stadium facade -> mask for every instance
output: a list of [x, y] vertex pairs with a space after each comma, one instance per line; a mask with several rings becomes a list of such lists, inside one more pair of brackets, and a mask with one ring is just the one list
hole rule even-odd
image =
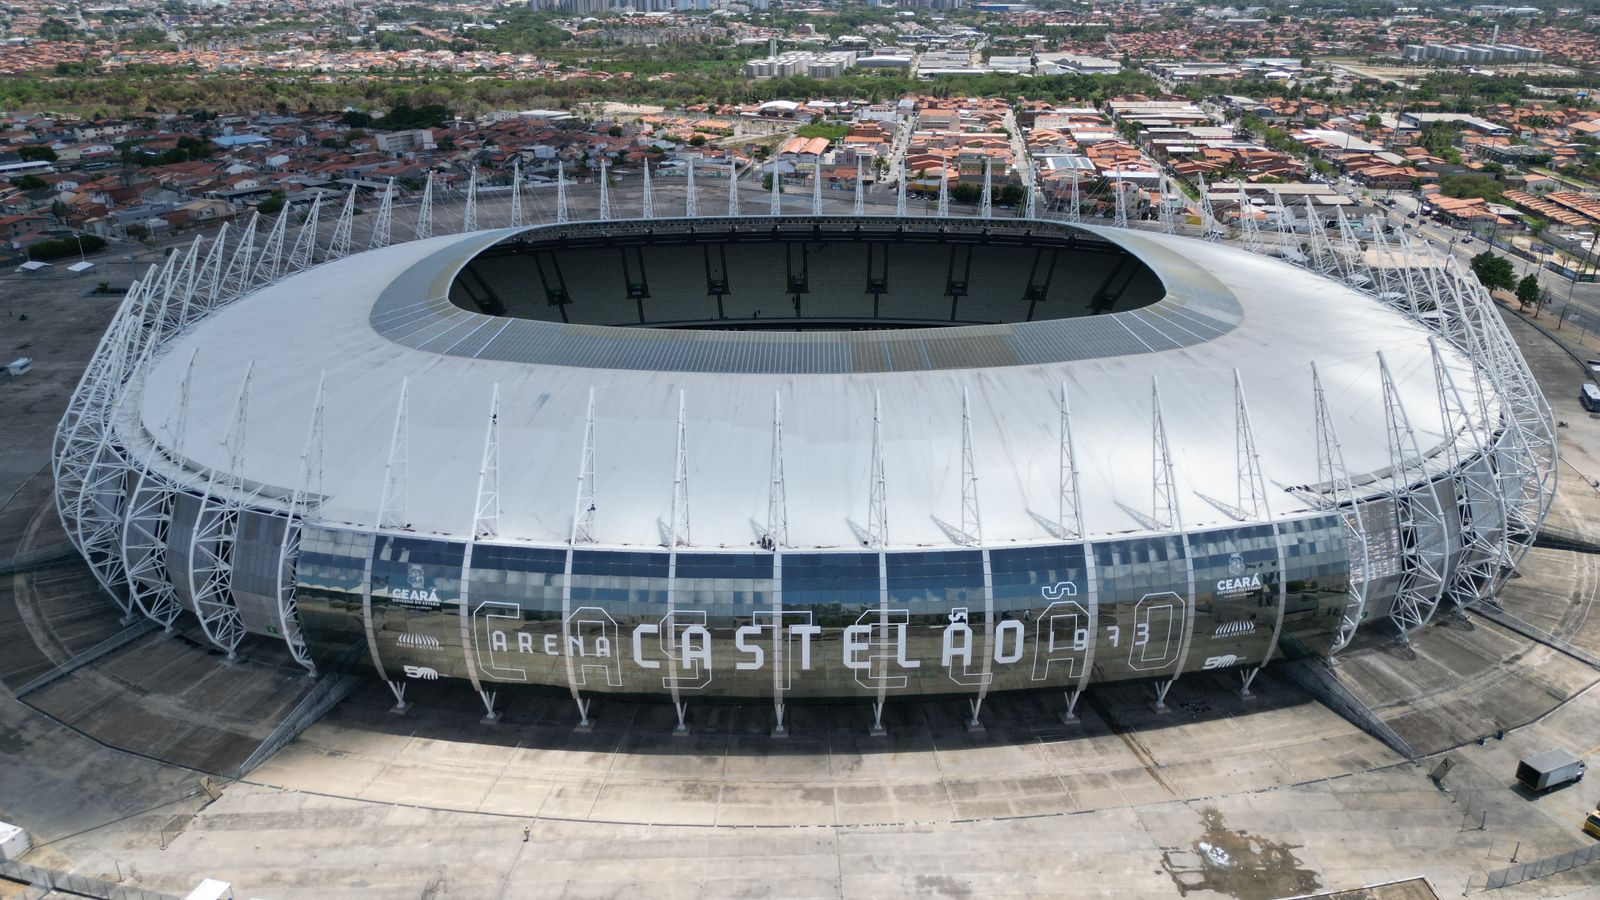
[[1176, 678], [1206, 670], [1237, 670], [1244, 685], [1274, 657], [1336, 654], [1364, 626], [1406, 635], [1439, 613], [1490, 601], [1530, 545], [1555, 490], [1552, 416], [1489, 298], [1471, 276], [1411, 245], [1360, 246], [1347, 226], [1330, 235], [1313, 218], [1276, 259], [1254, 231], [1238, 246], [1171, 234], [1032, 218], [776, 215], [556, 222], [389, 243], [386, 201], [369, 250], [350, 252], [351, 199], [324, 249], [314, 219], [302, 230], [199, 241], [133, 286], [88, 368], [56, 435], [57, 505], [70, 537], [124, 612], [169, 626], [189, 616], [230, 656], [250, 634], [277, 640], [311, 672], [368, 667], [390, 684], [400, 705], [410, 682], [459, 679], [494, 713], [497, 692], [518, 685], [569, 690], [584, 721], [596, 694], [664, 695], [683, 708], [699, 697], [774, 702], [808, 698], [886, 700], [905, 695], [964, 695], [976, 713], [991, 691], [1052, 688], [1076, 700], [1092, 684], [1146, 678], [1161, 701]]

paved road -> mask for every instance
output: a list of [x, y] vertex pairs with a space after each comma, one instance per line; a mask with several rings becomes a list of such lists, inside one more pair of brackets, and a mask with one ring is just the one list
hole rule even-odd
[[1034, 176], [1031, 158], [1028, 153], [1027, 147], [1023, 130], [1018, 124], [1013, 110], [1008, 109], [1003, 120], [1003, 125], [1009, 133], [1011, 149], [1016, 166], [1019, 173], [1024, 190], [1033, 183]]
[[[1582, 333], [1600, 333], [1600, 284], [1574, 282], [1529, 261], [1497, 251], [1511, 259], [1519, 279], [1526, 274], [1534, 274], [1547, 293], [1547, 315], [1559, 318], [1562, 328], [1575, 327]], [[1415, 220], [1407, 215], [1418, 210], [1421, 201], [1409, 192], [1374, 192], [1373, 197], [1388, 197], [1395, 201], [1396, 209], [1385, 209], [1386, 221], [1397, 229], [1405, 228], [1414, 238], [1420, 238], [1441, 251], [1454, 255], [1463, 266], [1487, 248], [1487, 243], [1466, 231], [1440, 224], [1419, 214]]]

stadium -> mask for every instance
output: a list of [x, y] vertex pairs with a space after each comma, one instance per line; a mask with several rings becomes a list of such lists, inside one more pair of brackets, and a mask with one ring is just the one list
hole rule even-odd
[[197, 243], [133, 286], [95, 354], [55, 437], [56, 505], [70, 537], [124, 614], [168, 627], [191, 616], [222, 653], [274, 642], [309, 671], [368, 670], [388, 682], [401, 709], [408, 683], [456, 680], [495, 716], [499, 692], [525, 687], [570, 692], [582, 724], [596, 695], [657, 695], [677, 706], [710, 699], [773, 704], [810, 700], [885, 702], [915, 694], [965, 697], [974, 720], [995, 691], [1061, 690], [1069, 720], [1083, 691], [1103, 682], [1147, 680], [1159, 707], [1176, 679], [1199, 671], [1236, 670], [1242, 689], [1274, 658], [1335, 655], [1362, 629], [1405, 636], [1435, 617], [1491, 602], [1532, 541], [1555, 489], [1554, 420], [1488, 295], [1471, 275], [1416, 248], [1307, 220], [1303, 231], [1223, 243], [1203, 221], [1199, 237], [1038, 217], [796, 214], [613, 218], [478, 230], [390, 244], [386, 217], [368, 250], [350, 246], [352, 196], [324, 248], [313, 212], [296, 239], [284, 227]]

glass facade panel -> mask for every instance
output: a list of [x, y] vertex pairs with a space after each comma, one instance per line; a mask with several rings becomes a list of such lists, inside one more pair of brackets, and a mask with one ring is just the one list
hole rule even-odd
[[465, 543], [407, 536], [381, 535], [377, 538], [372, 566], [371, 599], [374, 638], [389, 677], [399, 679], [406, 676], [428, 680], [438, 677], [468, 677], [463, 654], [460, 615], [461, 579]]
[[[657, 616], [654, 651], [662, 658], [662, 672], [676, 671], [679, 693], [694, 696], [764, 696], [772, 693], [771, 670], [764, 667], [773, 654], [773, 605], [777, 594], [772, 553], [707, 553], [679, 551], [675, 560], [675, 611], [671, 619]], [[703, 626], [710, 635], [711, 666], [707, 667], [695, 655], [700, 637], [692, 628]], [[671, 683], [658, 677], [655, 691]]]
[[[1188, 554], [1180, 536], [1138, 537], [1092, 543], [1093, 573], [1083, 543], [976, 550], [900, 550], [883, 555], [868, 552], [774, 554], [646, 551], [576, 550], [567, 588], [567, 549], [475, 544], [467, 599], [471, 658], [484, 683], [566, 686], [568, 657], [581, 690], [663, 695], [675, 684], [684, 697], [769, 698], [776, 682], [792, 698], [975, 693], [980, 689], [1071, 688], [1087, 670], [1092, 681], [1172, 677], [1186, 646], [1185, 671], [1260, 663], [1268, 651], [1280, 584], [1288, 591], [1282, 643], [1287, 652], [1323, 652], [1337, 628], [1347, 585], [1343, 524], [1339, 514], [1324, 514], [1270, 526], [1252, 525], [1190, 534]], [[296, 590], [307, 637], [320, 661], [365, 646], [361, 615], [362, 572], [371, 554], [374, 636], [390, 678], [466, 678], [460, 618], [464, 543], [409, 536], [365, 535], [312, 526], [303, 540]], [[563, 592], [570, 593], [570, 618], [563, 627]]]
[[[904, 690], [916, 693], [942, 693], [972, 690], [982, 672], [982, 635], [986, 604], [985, 600], [983, 552], [975, 550], [889, 553], [884, 561], [891, 614], [887, 628], [870, 612], [865, 623], [874, 628], [871, 636], [879, 645], [880, 664], [871, 670], [867, 683], [875, 689], [878, 677], [893, 686], [905, 682]], [[961, 643], [970, 656], [945, 665], [943, 658], [946, 630], [965, 626], [969, 639]], [[893, 662], [898, 655], [923, 662], [914, 668], [897, 665]], [[905, 622], [904, 654], [898, 652], [901, 641], [898, 629]]]
[[248, 632], [276, 637], [282, 636], [278, 614], [277, 589], [279, 563], [284, 534], [289, 520], [285, 517], [246, 509], [239, 514], [232, 552], [233, 569], [230, 578], [230, 588], [241, 622]]
[[562, 592], [567, 552], [564, 548], [541, 548], [476, 544], [473, 548], [469, 595], [472, 615], [475, 662], [482, 682], [524, 683], [565, 685], [566, 675], [561, 653]]
[[1287, 604], [1279, 643], [1281, 652], [1286, 656], [1325, 655], [1331, 647], [1348, 602], [1349, 570], [1345, 525], [1342, 514], [1333, 512], [1279, 523], [1286, 547], [1287, 563]]
[[1404, 563], [1398, 523], [1393, 500], [1385, 497], [1359, 504], [1361, 525], [1367, 541], [1367, 618], [1387, 616], [1392, 608]]
[[996, 637], [999, 657], [1008, 659], [1016, 654], [1018, 637], [1024, 641], [1022, 658], [1016, 663], [992, 666], [992, 690], [1046, 687], [1069, 688], [1081, 678], [1089, 644], [1089, 616], [1091, 599], [1084, 545], [1077, 543], [1055, 546], [993, 549], [989, 552], [996, 613]]
[[1190, 602], [1187, 567], [1179, 537], [1162, 536], [1093, 543], [1099, 603], [1093, 677], [1097, 680], [1115, 680], [1173, 675], [1176, 671]]
[[320, 671], [335, 670], [345, 663], [369, 664], [362, 612], [362, 589], [366, 564], [371, 555], [373, 535], [310, 525], [304, 528], [295, 575], [295, 597], [303, 635]]
[[[784, 613], [791, 630], [795, 624], [787, 610], [803, 611], [820, 632], [810, 639], [811, 669], [796, 666], [792, 671], [795, 694], [802, 696], [848, 696], [875, 693], [879, 678], [887, 678], [886, 669], [890, 667], [882, 648], [871, 646], [899, 634], [898, 621], [891, 621], [887, 636], [879, 621], [880, 592], [878, 554], [873, 552], [783, 554], [782, 563]], [[867, 632], [849, 631], [850, 664], [861, 665], [864, 660], [869, 669], [851, 669], [846, 663], [846, 629], [866, 627]], [[896, 678], [910, 676], [896, 665]], [[883, 683], [896, 685], [897, 679]], [[864, 618], [870, 610], [873, 617]]]
[[1254, 665], [1264, 662], [1269, 651], [1277, 618], [1282, 583], [1277, 542], [1273, 525], [1251, 525], [1197, 533], [1189, 537], [1191, 556], [1194, 562], [1196, 591], [1194, 625], [1186, 667], [1198, 670], [1221, 669], [1237, 665]]

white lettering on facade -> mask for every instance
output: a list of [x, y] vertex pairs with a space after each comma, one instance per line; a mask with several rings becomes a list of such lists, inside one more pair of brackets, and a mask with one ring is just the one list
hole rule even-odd
[[907, 632], [909, 624], [901, 623], [896, 626], [896, 640], [897, 646], [895, 662], [903, 668], [912, 669], [920, 667], [921, 661], [908, 659], [906, 655], [908, 647]]
[[634, 628], [632, 639], [634, 664], [643, 669], [654, 669], [659, 668], [660, 662], [644, 658], [643, 644], [645, 636], [659, 633], [659, 626], [652, 624], [642, 624]]
[[807, 624], [790, 626], [790, 635], [800, 637], [800, 649], [801, 671], [809, 671], [811, 667], [811, 637], [820, 636], [822, 631], [821, 626]]
[[[963, 669], [971, 664], [972, 630], [967, 624], [961, 622], [949, 625], [944, 631], [941, 654], [941, 666], [948, 669], [952, 667], [956, 658], [960, 658]], [[959, 645], [956, 638], [960, 639]]]
[[[1012, 664], [1022, 659], [1025, 630], [1023, 623], [1017, 620], [1006, 620], [999, 623], [996, 632], [994, 655], [995, 662], [1002, 664]], [[1008, 642], [1011, 646], [1007, 647]]]
[[846, 668], [853, 670], [865, 670], [871, 667], [870, 659], [861, 659], [858, 655], [870, 649], [871, 625], [857, 625], [846, 626], [843, 634], [844, 656], [843, 663]]
[[681, 654], [680, 665], [683, 670], [691, 670], [700, 665], [704, 666], [703, 672], [709, 673], [712, 663], [710, 631], [704, 626], [694, 623], [683, 628], [680, 640]]
[[389, 590], [390, 600], [412, 606], [437, 607], [442, 603], [436, 590], [429, 589], [393, 588]]
[[754, 660], [741, 660], [735, 663], [736, 670], [745, 671], [759, 670], [764, 666], [765, 654], [762, 645], [749, 643], [748, 639], [756, 637], [764, 630], [764, 626], [752, 625], [746, 625], [738, 628], [735, 633], [735, 647], [739, 652], [753, 655]]
[[1241, 577], [1221, 579], [1216, 584], [1216, 593], [1234, 593], [1261, 589], [1263, 585], [1259, 575], [1253, 574]]

